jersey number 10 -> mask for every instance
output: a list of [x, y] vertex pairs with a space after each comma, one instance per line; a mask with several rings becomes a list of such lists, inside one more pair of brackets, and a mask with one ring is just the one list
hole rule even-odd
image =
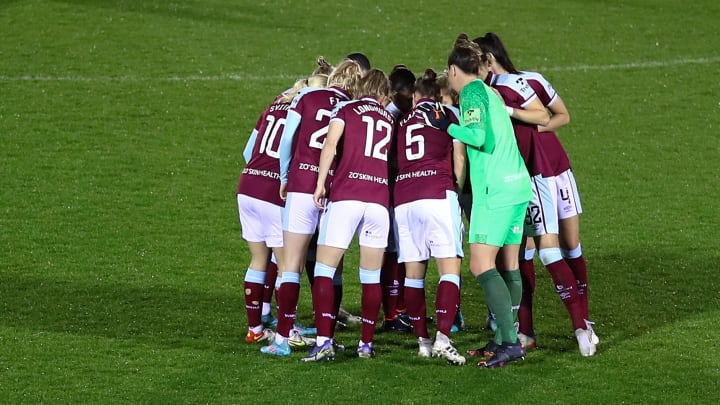
[[275, 142], [277, 135], [283, 127], [286, 121], [285, 117], [276, 120], [274, 116], [268, 114], [267, 119], [268, 123], [262, 137], [259, 149], [259, 153], [264, 153], [268, 156], [279, 160], [279, 154], [280, 142]]

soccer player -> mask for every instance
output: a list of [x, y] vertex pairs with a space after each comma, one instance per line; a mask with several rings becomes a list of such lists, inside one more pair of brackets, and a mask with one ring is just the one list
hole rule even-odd
[[[426, 108], [426, 116], [429, 124], [447, 132], [452, 136], [466, 144], [474, 192], [469, 234], [470, 252], [470, 271], [482, 287], [487, 305], [494, 315], [498, 326], [491, 357], [477, 364], [481, 367], [495, 368], [525, 357], [525, 352], [518, 340], [514, 325], [511, 294], [502, 273], [517, 272], [519, 247], [522, 237], [522, 227], [528, 201], [533, 197], [529, 177], [516, 143], [511, 123], [503, 101], [479, 77], [479, 71], [486, 63], [480, 50], [465, 34], [460, 34], [448, 59], [448, 77], [451, 87], [460, 94], [461, 125], [453, 124], [442, 109]], [[496, 270], [496, 257], [502, 253], [502, 268]]]
[[[261, 319], [264, 327], [277, 327], [277, 319], [273, 316], [271, 311], [272, 298], [282, 278], [278, 276], [278, 271], [277, 260], [272, 254], [267, 264], [262, 305]], [[325, 87], [328, 78], [327, 74], [331, 72], [332, 68], [325, 60], [323, 56], [319, 56], [316, 60], [317, 66], [311, 76], [306, 80], [301, 79], [296, 82], [293, 87], [276, 97], [276, 102], [282, 99], [289, 100], [295, 97], [301, 92], [311, 89], [321, 87]], [[243, 152], [246, 164], [252, 156], [252, 150], [256, 141], [256, 133], [253, 133]], [[305, 328], [300, 325], [295, 325], [300, 332], [310, 331], [310, 328]]]
[[[547, 159], [539, 145], [539, 140], [536, 126], [547, 123], [549, 119], [548, 113], [531, 88], [519, 75], [509, 72], [502, 75], [494, 74], [491, 68], [493, 59], [492, 55], [486, 55], [481, 77], [505, 102], [507, 111], [511, 118], [518, 147], [531, 177], [535, 178], [540, 175], [547, 166]], [[514, 314], [517, 316], [522, 298], [522, 277], [520, 273], [513, 272], [504, 274], [511, 293]], [[493, 330], [497, 327], [491, 311], [487, 319], [487, 325]], [[532, 187], [537, 188], [534, 182]]]
[[281, 213], [284, 203], [277, 193], [279, 185], [278, 161], [280, 139], [279, 135], [284, 127], [288, 110], [292, 99], [299, 89], [306, 85], [306, 80], [297, 81], [292, 89], [277, 98], [261, 115], [246, 145], [243, 155], [247, 163], [240, 176], [237, 194], [238, 212], [243, 237], [247, 242], [251, 256], [251, 260], [245, 275], [244, 285], [246, 308], [249, 326], [245, 341], [250, 343], [272, 340], [274, 333], [268, 328], [263, 327], [261, 316], [265, 282], [268, 264], [272, 249], [282, 269], [283, 257], [283, 244], [281, 218]]
[[[424, 108], [433, 106], [440, 98], [440, 89], [435, 71], [427, 69], [421, 78], [415, 82], [413, 100], [415, 108], [400, 120], [396, 140], [398, 171], [394, 188], [395, 219], [397, 228], [398, 260], [406, 267], [405, 289], [407, 308], [419, 346], [418, 355], [422, 357], [443, 356], [450, 364], [463, 365], [466, 360], [457, 351], [449, 337], [459, 302], [461, 259], [463, 255], [462, 235], [463, 229], [457, 191], [464, 181], [465, 159], [452, 161], [455, 153], [465, 156], [465, 145], [449, 136], [446, 132], [427, 125], [423, 112]], [[437, 319], [437, 330], [434, 344], [428, 333], [426, 320], [425, 279], [428, 261], [431, 256], [435, 258], [440, 275], [435, 304]], [[452, 113], [452, 121], [457, 122], [456, 116]], [[456, 180], [455, 173], [461, 173]]]
[[272, 344], [261, 349], [263, 353], [282, 356], [288, 356], [291, 352], [287, 341], [294, 324], [300, 288], [300, 272], [305, 263], [308, 246], [319, 223], [320, 212], [316, 208], [312, 198], [316, 182], [320, 155], [327, 133], [331, 112], [338, 104], [351, 99], [351, 95], [360, 77], [360, 67], [354, 61], [344, 61], [336, 67], [328, 78], [327, 87], [308, 91], [295, 98], [288, 111], [287, 120], [282, 136], [279, 154], [280, 177], [279, 194], [286, 203], [282, 213], [282, 223], [285, 258], [282, 280], [277, 294], [279, 304], [277, 333]]
[[[581, 355], [586, 357], [595, 355], [597, 338], [588, 319], [579, 292], [579, 284], [585, 294], [587, 275], [580, 270], [578, 280], [564, 257], [560, 245], [559, 215], [561, 210], [560, 201], [569, 201], [561, 208], [570, 210], [570, 215], [574, 214], [577, 199], [569, 200], [569, 194], [558, 201], [559, 187], [565, 192], [572, 190], [573, 196], [577, 194], [572, 174], [569, 170], [569, 161], [555, 134], [541, 131], [549, 124], [556, 125], [566, 118], [561, 115], [551, 123], [549, 118], [540, 122], [536, 107], [532, 107], [534, 115], [530, 117], [529, 104], [518, 105], [519, 95], [532, 92], [534, 104], [540, 106], [547, 116], [547, 109], [532, 87], [524, 78], [530, 75], [523, 75], [514, 66], [505, 47], [499, 37], [493, 33], [487, 33], [473, 41], [480, 46], [487, 58], [494, 75], [489, 78], [491, 85], [499, 90], [508, 107], [508, 111], [513, 118], [513, 127], [532, 179], [534, 196], [527, 209], [524, 231], [533, 238], [541, 261], [548, 270], [556, 287], [557, 292], [568, 311]], [[531, 289], [530, 296], [534, 290], [534, 268], [530, 274], [532, 255], [528, 261], [527, 250], [523, 255], [525, 260], [523, 273], [526, 279], [524, 284]], [[534, 331], [527, 324], [528, 317], [525, 311], [523, 317], [524, 324], [521, 337], [525, 345], [531, 347], [535, 345]], [[577, 256], [577, 250], [571, 254]]]
[[[468, 174], [469, 165], [467, 163], [466, 149], [458, 150], [454, 152], [453, 161], [461, 161], [465, 162], [462, 166], [456, 165], [456, 167], [463, 167], [465, 171], [462, 173], [455, 173], [456, 179], [464, 177], [464, 181], [458, 197], [461, 210], [467, 221], [470, 221], [472, 201], [472, 190], [470, 178]], [[450, 86], [447, 77], [447, 73], [446, 72], [438, 76], [437, 80], [440, 90], [441, 103], [458, 117], [459, 115], [459, 95]], [[460, 303], [458, 303], [458, 307], [455, 319], [451, 328], [451, 334], [465, 329], [465, 321], [461, 309]], [[462, 287], [462, 274], [460, 277], [460, 284]]]
[[[380, 273], [389, 230], [388, 152], [393, 137], [394, 119], [384, 107], [389, 95], [389, 87], [386, 75], [381, 70], [371, 69], [361, 80], [360, 99], [342, 104], [333, 111], [328, 134], [320, 158], [318, 176], [313, 198], [317, 207], [325, 210], [320, 224], [313, 291], [313, 304], [318, 332], [316, 345], [304, 361], [316, 361], [334, 358], [333, 338], [334, 334], [333, 291], [332, 283], [337, 265], [357, 232], [360, 246], [359, 274], [362, 287], [361, 310], [362, 321], [361, 336], [357, 350], [358, 357], [369, 358], [374, 356], [373, 341], [375, 326], [382, 300]], [[329, 172], [334, 160], [336, 165], [331, 188], [325, 187]]]
[[[389, 182], [391, 203], [390, 208], [390, 223], [391, 229], [381, 271], [381, 282], [383, 289], [383, 307], [384, 317], [382, 325], [383, 330], [407, 333], [411, 331], [411, 322], [408, 316], [404, 299], [404, 289], [405, 267], [402, 263], [398, 263], [398, 257], [393, 204], [393, 194], [394, 182], [397, 171], [396, 152], [391, 152], [389, 157], [390, 161], [390, 167]], [[410, 111], [413, 106], [414, 83], [417, 77], [404, 65], [396, 65], [388, 76], [390, 87], [390, 103], [385, 107], [393, 116], [397, 125], [401, 117]]]

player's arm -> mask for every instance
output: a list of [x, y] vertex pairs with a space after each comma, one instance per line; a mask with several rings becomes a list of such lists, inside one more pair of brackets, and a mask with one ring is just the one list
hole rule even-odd
[[464, 126], [453, 124], [448, 128], [448, 132], [453, 138], [457, 139], [463, 143], [477, 148], [481, 148], [485, 144], [486, 134], [481, 125], [477, 124], [472, 124]]
[[456, 190], [459, 196], [462, 192], [465, 181], [466, 174], [467, 156], [467, 150], [465, 144], [457, 140], [453, 141], [453, 170], [455, 178], [456, 184]]
[[344, 121], [340, 119], [331, 119], [329, 124], [328, 131], [323, 148], [320, 155], [318, 176], [315, 191], [313, 195], [314, 202], [319, 209], [325, 209], [325, 193], [326, 195], [325, 185], [327, 177], [337, 151], [337, 145], [343, 134], [345, 125]]
[[246, 145], [243, 151], [243, 156], [246, 164], [248, 163], [252, 156], [252, 152], [254, 148], [256, 141], [258, 133], [257, 129], [254, 129], [250, 136]]
[[523, 108], [518, 108], [506, 107], [507, 110], [510, 117], [527, 123], [539, 125], [547, 125], [550, 119], [550, 117], [545, 107], [537, 96], [534, 96], [530, 101], [523, 105]]
[[481, 114], [487, 114], [487, 111], [482, 112], [482, 108], [480, 103], [473, 103], [464, 109], [464, 125], [454, 124], [441, 105], [424, 105], [418, 108], [423, 113], [426, 125], [448, 132], [453, 138], [457, 139], [466, 144], [479, 148], [484, 144], [486, 135], [480, 120]]
[[299, 113], [291, 109], [287, 114], [284, 129], [281, 137], [279, 153], [280, 169], [280, 176], [281, 184], [287, 184], [289, 167], [292, 157], [292, 148], [295, 135], [300, 123], [301, 117]]
[[552, 103], [548, 107], [552, 113], [548, 124], [544, 125], [538, 125], [538, 130], [542, 132], [548, 132], [555, 131], [560, 128], [566, 125], [570, 122], [570, 118], [569, 113], [561, 97], [560, 97], [558, 93]]

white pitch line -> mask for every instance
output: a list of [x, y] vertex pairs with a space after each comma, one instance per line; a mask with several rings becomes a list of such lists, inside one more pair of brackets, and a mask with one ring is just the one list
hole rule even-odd
[[[231, 73], [227, 74], [206, 76], [201, 74], [184, 76], [149, 77], [135, 76], [52, 76], [43, 74], [15, 76], [0, 75], [0, 82], [46, 81], [69, 82], [146, 82], [150, 81], [169, 82], [233, 81], [253, 81], [298, 80], [302, 75], [297, 76], [288, 74], [263, 75]], [[713, 57], [677, 59], [667, 61], [657, 61], [635, 62], [620, 64], [563, 66], [545, 67], [530, 70], [543, 72], [558, 71], [583, 71], [594, 70], [603, 71], [627, 69], [637, 69], [660, 68], [690, 64], [709, 64], [720, 63], [720, 56]]]
[[8, 76], [0, 75], [0, 81], [10, 82], [15, 81], [36, 81], [40, 82], [45, 81], [72, 82], [145, 82], [149, 81], [172, 82], [199, 81], [240, 81], [247, 80], [251, 81], [274, 80], [296, 80], [300, 78], [300, 75], [296, 76], [286, 74], [268, 75], [253, 75], [231, 74], [206, 76], [200, 75], [178, 76], [153, 77], [131, 76], [53, 76], [39, 74], [39, 75]]
[[549, 71], [573, 71], [596, 70], [608, 70], [631, 69], [658, 68], [689, 64], [711, 64], [720, 62], [720, 56], [715, 57], [679, 59], [668, 61], [657, 61], [635, 62], [620, 64], [594, 65], [582, 65], [559, 67], [548, 67], [536, 69], [538, 71], [542, 72]]

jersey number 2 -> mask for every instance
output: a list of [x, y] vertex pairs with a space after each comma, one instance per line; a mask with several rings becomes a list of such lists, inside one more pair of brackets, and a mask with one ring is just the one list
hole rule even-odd
[[[312, 133], [310, 137], [309, 144], [310, 147], [318, 149], [322, 149], [324, 144], [325, 138], [329, 130], [328, 125], [324, 125], [324, 126], [317, 130]], [[325, 117], [329, 118], [333, 112], [325, 109], [319, 109], [316, 114], [315, 120], [321, 123]]]

